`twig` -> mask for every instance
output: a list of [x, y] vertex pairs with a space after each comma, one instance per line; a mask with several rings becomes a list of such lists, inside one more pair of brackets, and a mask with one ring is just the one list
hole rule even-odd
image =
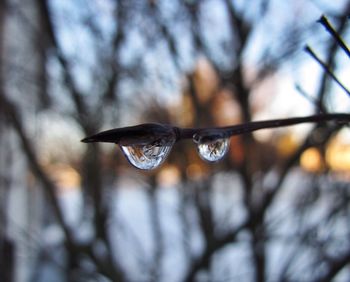
[[[317, 107], [318, 105], [318, 104], [317, 100], [306, 92], [299, 84], [295, 84], [295, 88], [298, 92], [300, 94], [305, 98], [313, 105]], [[325, 114], [325, 109], [321, 109], [321, 112]]]
[[339, 80], [330, 68], [321, 60], [309, 46], [306, 46], [304, 50], [314, 58], [322, 67], [326, 72], [327, 73], [331, 76], [338, 85], [350, 96], [350, 92]]
[[324, 114], [301, 117], [250, 122], [225, 127], [203, 128], [181, 128], [170, 125], [164, 124], [151, 123], [113, 129], [101, 132], [85, 138], [81, 141], [85, 143], [102, 142], [114, 143], [124, 145], [133, 145], [151, 143], [155, 141], [163, 141], [162, 144], [169, 144], [168, 142], [178, 141], [182, 139], [195, 139], [195, 142], [208, 142], [215, 139], [226, 138], [233, 136], [252, 132], [257, 130], [269, 128], [283, 127], [305, 123], [319, 123], [329, 121], [335, 121], [341, 123], [346, 123], [350, 122], [350, 114], [339, 113], [335, 114]]
[[323, 14], [318, 21], [318, 22], [322, 24], [325, 28], [333, 37], [341, 48], [342, 48], [349, 58], [350, 58], [350, 50], [346, 44], [338, 33], [333, 27], [328, 20]]

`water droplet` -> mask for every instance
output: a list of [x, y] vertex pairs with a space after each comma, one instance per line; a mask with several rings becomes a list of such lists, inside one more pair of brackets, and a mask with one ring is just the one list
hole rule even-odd
[[173, 143], [164, 145], [162, 145], [159, 143], [151, 143], [153, 144], [141, 145], [120, 146], [124, 154], [130, 163], [134, 166], [140, 169], [147, 170], [155, 169], [161, 164], [162, 164], [168, 155], [171, 150]]
[[207, 161], [214, 162], [219, 160], [224, 157], [224, 156], [228, 150], [229, 146], [229, 138], [220, 138], [222, 139], [218, 139], [208, 142], [203, 142], [198, 144], [197, 146], [199, 154], [201, 158]]

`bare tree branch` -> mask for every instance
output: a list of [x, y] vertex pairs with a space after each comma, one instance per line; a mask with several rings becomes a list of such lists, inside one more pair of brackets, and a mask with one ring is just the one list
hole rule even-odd
[[72, 252], [75, 248], [73, 237], [69, 228], [65, 222], [63, 214], [59, 205], [58, 200], [56, 195], [57, 189], [54, 183], [48, 177], [46, 173], [40, 165], [37, 159], [33, 149], [30, 141], [25, 132], [20, 118], [18, 114], [18, 111], [15, 107], [6, 97], [2, 86], [2, 91], [0, 97], [0, 104], [3, 111], [9, 117], [14, 128], [17, 134], [21, 141], [23, 149], [27, 157], [34, 174], [35, 174], [42, 183], [44, 187], [54, 211], [58, 221], [64, 232], [67, 241], [68, 247]]
[[235, 228], [231, 231], [221, 236], [215, 237], [211, 243], [211, 244], [207, 245], [205, 249], [199, 257], [195, 258], [189, 267], [189, 270], [183, 281], [190, 282], [194, 281], [196, 274], [202, 269], [209, 264], [213, 254], [225, 247], [229, 244], [235, 242], [237, 236], [240, 232], [246, 228], [249, 223], [246, 221]]
[[319, 21], [332, 36], [347, 55], [350, 59], [350, 50], [339, 34], [339, 32], [335, 30], [335, 28], [331, 25], [326, 16], [322, 15]]
[[49, 8], [49, 4], [47, 0], [39, 0], [39, 7], [41, 12], [43, 25], [48, 35], [53, 48], [60, 63], [63, 69], [65, 83], [73, 100], [75, 106], [79, 121], [85, 131], [90, 133], [92, 124], [91, 122], [87, 122], [88, 112], [88, 108], [84, 100], [81, 92], [77, 88], [74, 81], [73, 75], [72, 75], [69, 63], [67, 60], [60, 47], [58, 38], [53, 26], [53, 22], [52, 15]]
[[328, 75], [330, 75], [335, 82], [350, 96], [350, 92], [339, 80], [332, 70], [321, 60], [309, 46], [306, 46], [305, 49], [305, 51], [311, 55], [322, 67]]
[[326, 273], [327, 274], [322, 275], [322, 277], [315, 280], [315, 282], [325, 282], [332, 281], [339, 272], [350, 263], [350, 249], [347, 249], [344, 253], [336, 257], [330, 258], [328, 260], [328, 269]]

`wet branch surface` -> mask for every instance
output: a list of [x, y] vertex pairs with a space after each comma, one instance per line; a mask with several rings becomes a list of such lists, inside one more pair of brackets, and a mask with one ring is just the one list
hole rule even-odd
[[292, 118], [250, 122], [224, 127], [202, 128], [181, 128], [165, 124], [151, 123], [108, 130], [87, 137], [81, 140], [85, 143], [102, 142], [114, 143], [124, 145], [145, 144], [160, 140], [165, 137], [165, 145], [170, 138], [175, 138], [175, 142], [184, 139], [193, 139], [197, 142], [209, 142], [221, 138], [226, 138], [237, 135], [248, 133], [262, 129], [282, 127], [290, 126], [305, 123], [320, 123], [328, 121], [334, 121], [340, 124], [346, 124], [350, 122], [350, 114], [340, 113], [335, 114], [326, 114]]

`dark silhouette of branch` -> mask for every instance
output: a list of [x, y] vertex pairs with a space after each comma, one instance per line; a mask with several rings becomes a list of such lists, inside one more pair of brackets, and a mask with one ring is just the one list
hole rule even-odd
[[332, 36], [338, 44], [343, 50], [350, 59], [350, 50], [340, 35], [330, 23], [326, 16], [322, 15], [319, 21]]
[[126, 145], [134, 145], [149, 144], [163, 139], [163, 143], [159, 143], [165, 145], [172, 141], [178, 141], [182, 139], [193, 139], [199, 143], [204, 142], [204, 143], [213, 141], [220, 138], [227, 138], [236, 135], [250, 133], [254, 131], [269, 128], [283, 127], [305, 123], [319, 123], [327, 121], [334, 121], [340, 124], [347, 124], [350, 120], [350, 114], [336, 113], [338, 114], [327, 114], [283, 119], [249, 122], [237, 125], [223, 127], [203, 128], [181, 128], [169, 125], [163, 124], [152, 123], [113, 129], [101, 132], [83, 139], [82, 138], [82, 143], [105, 142]]
[[[319, 83], [319, 87], [317, 95], [318, 102], [318, 106], [315, 110], [317, 111], [315, 112], [321, 112], [326, 113], [327, 111], [325, 104], [326, 103], [325, 98], [326, 95], [329, 91], [329, 87], [330, 81], [331, 83], [330, 77], [327, 72], [324, 72], [321, 78], [321, 82]], [[336, 41], [333, 41], [330, 45], [327, 51], [327, 57], [325, 61], [325, 63], [331, 70], [335, 68], [336, 57], [336, 53], [338, 49], [338, 45]], [[348, 3], [347, 7], [343, 13], [344, 14], [340, 16], [339, 23], [339, 27], [337, 28], [337, 32], [338, 34], [342, 34], [345, 30], [346, 29], [347, 17], [346, 15], [350, 12], [350, 6]]]

